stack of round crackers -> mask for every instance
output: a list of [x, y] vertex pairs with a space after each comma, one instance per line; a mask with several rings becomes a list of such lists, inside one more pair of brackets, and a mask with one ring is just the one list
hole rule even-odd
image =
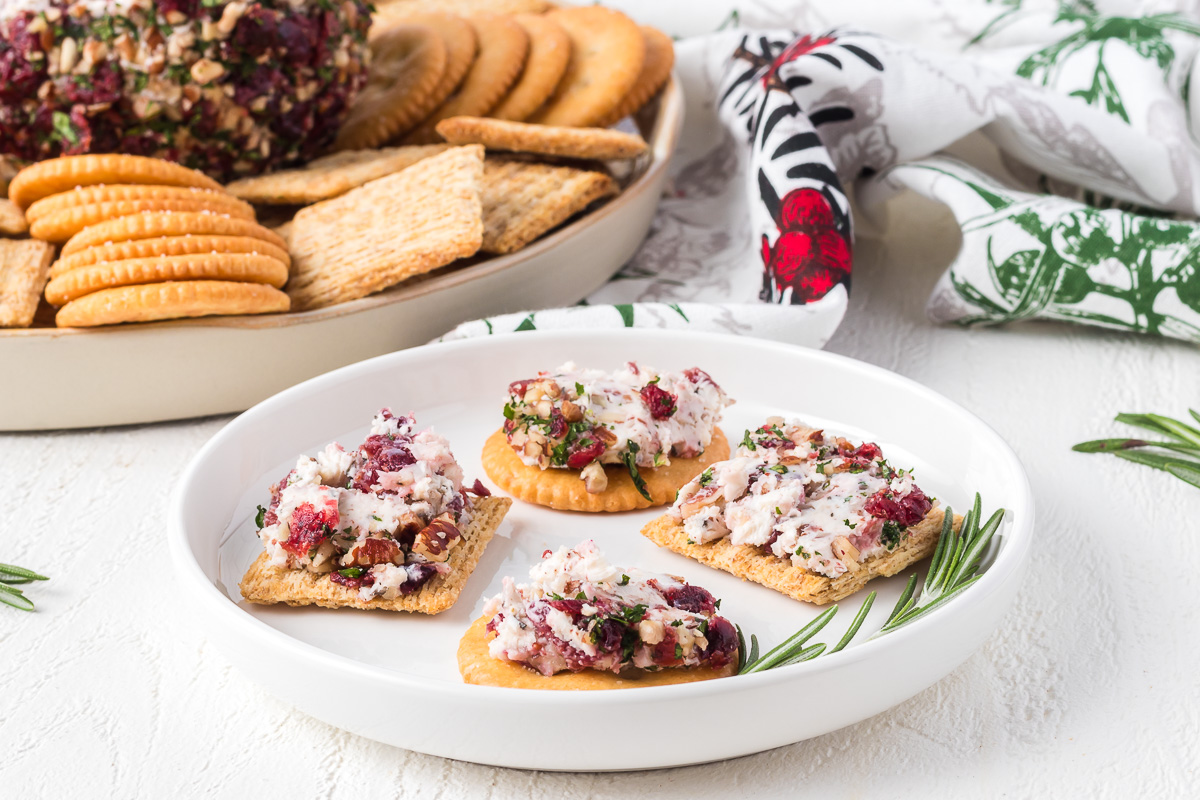
[[158, 159], [120, 155], [67, 156], [38, 163], [19, 172], [9, 185], [9, 199], [24, 211], [31, 237], [62, 246], [59, 258], [50, 267], [44, 298], [59, 309], [55, 319], [59, 326], [89, 326], [212, 315], [265, 313], [289, 310], [290, 300], [280, 289], [287, 282], [290, 260], [284, 240], [256, 222], [253, 208], [198, 171]]
[[[558, 126], [607, 127], [636, 112], [660, 91], [669, 79], [675, 56], [671, 39], [654, 28], [639, 26], [619, 11], [599, 6], [553, 8], [541, 0], [518, 0], [448, 4], [465, 12], [460, 16], [442, 4], [397, 0], [379, 5], [370, 34], [372, 58], [369, 82], [356, 101], [334, 147], [343, 150], [373, 148], [388, 144], [428, 144], [442, 141], [436, 126], [450, 117], [480, 116]], [[479, 8], [501, 9], [525, 13], [493, 13]]]

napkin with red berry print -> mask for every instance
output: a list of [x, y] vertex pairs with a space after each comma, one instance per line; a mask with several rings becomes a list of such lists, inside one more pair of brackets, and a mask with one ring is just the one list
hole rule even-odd
[[[673, 188], [662, 201], [650, 236], [634, 259], [611, 281], [577, 307], [527, 312], [468, 323], [447, 334], [451, 338], [516, 330], [616, 326], [678, 327], [743, 333], [814, 346], [824, 345], [842, 319], [852, 282], [854, 217], [874, 210], [896, 193], [914, 192], [949, 206], [962, 230], [962, 247], [928, 300], [928, 315], [935, 323], [996, 324], [1037, 317], [1200, 341], [1200, 145], [1200, 60], [1200, 24], [1187, 2], [964, 0], [958, 3], [817, 0], [803, 4], [758, 1], [748, 10], [716, 4], [666, 2], [651, 22], [666, 28], [713, 19], [722, 8], [732, 29], [677, 42], [677, 70], [687, 98], [687, 129], [672, 169]], [[986, 146], [951, 156], [967, 137], [981, 137]]]

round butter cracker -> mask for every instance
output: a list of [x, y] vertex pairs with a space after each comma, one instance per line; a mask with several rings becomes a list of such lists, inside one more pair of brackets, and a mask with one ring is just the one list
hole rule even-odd
[[589, 669], [579, 672], [561, 672], [551, 676], [545, 676], [520, 664], [492, 657], [488, 650], [489, 635], [486, 630], [487, 617], [479, 617], [470, 627], [460, 641], [457, 653], [459, 669], [465, 683], [519, 689], [574, 690], [602, 690], [640, 688], [696, 682], [732, 676], [736, 670], [736, 662], [719, 669], [704, 667], [665, 668], [655, 672], [639, 670], [620, 674]]
[[604, 492], [588, 493], [578, 470], [558, 468], [541, 469], [523, 463], [508, 442], [503, 431], [499, 430], [488, 439], [482, 453], [482, 464], [488, 477], [502, 489], [517, 499], [560, 510], [591, 512], [617, 512], [665, 505], [673, 502], [677, 491], [715, 462], [727, 459], [730, 453], [729, 444], [721, 429], [715, 428], [711, 444], [700, 456], [688, 459], [672, 458], [670, 464], [661, 467], [638, 469], [651, 500], [647, 500], [637, 489], [624, 465], [605, 465], [608, 485]]

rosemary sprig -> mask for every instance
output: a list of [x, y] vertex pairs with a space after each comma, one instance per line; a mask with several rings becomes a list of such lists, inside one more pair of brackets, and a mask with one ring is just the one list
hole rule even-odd
[[[1200, 429], [1188, 423], [1157, 414], [1140, 414], [1122, 413], [1115, 416], [1115, 421], [1147, 430], [1166, 439], [1153, 441], [1137, 438], [1117, 438], [1094, 440], [1077, 444], [1072, 449], [1077, 452], [1092, 453], [1108, 453], [1127, 460], [1164, 471], [1196, 487], [1200, 487], [1200, 460], [1181, 457], [1173, 453], [1180, 453], [1190, 456], [1200, 456]], [[1189, 415], [1200, 424], [1200, 412], [1189, 408]]]
[[35, 607], [33, 602], [24, 595], [23, 591], [13, 587], [36, 581], [48, 580], [48, 577], [22, 567], [0, 563], [0, 602], [24, 611], [34, 611]]
[[[888, 618], [872, 639], [898, 629], [930, 613], [963, 592], [980, 578], [979, 569], [983, 557], [1004, 516], [1004, 509], [998, 510], [982, 523], [982, 498], [976, 493], [973, 507], [964, 518], [959, 531], [953, 529], [953, 509], [946, 507], [942, 531], [919, 596], [917, 573], [912, 575]], [[746, 655], [744, 634], [738, 627], [739, 665], [737, 674], [749, 674], [814, 659], [826, 653], [826, 644], [807, 645], [809, 641], [828, 625], [838, 611], [836, 603], [786, 641], [759, 658], [757, 640], [753, 635], [751, 653]], [[835, 653], [845, 648], [860, 630], [876, 598], [873, 590], [864, 600], [849, 628], [829, 653]]]

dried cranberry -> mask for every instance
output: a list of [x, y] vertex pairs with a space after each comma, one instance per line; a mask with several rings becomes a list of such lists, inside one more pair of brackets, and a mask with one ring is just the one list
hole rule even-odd
[[286, 49], [286, 61], [295, 66], [306, 65], [313, 61], [315, 50], [319, 45], [319, 35], [316, 22], [303, 16], [295, 15], [286, 17], [279, 22], [277, 34], [278, 40]]
[[487, 497], [491, 496], [491, 492], [483, 485], [479, 479], [476, 479], [473, 485], [469, 491], [478, 497]]
[[363, 570], [362, 574], [357, 577], [351, 577], [344, 575], [339, 571], [330, 572], [330, 578], [333, 582], [351, 589], [356, 589], [366, 586], [372, 586], [375, 580], [374, 575], [368, 570]]
[[581, 436], [570, 447], [567, 457], [567, 466], [572, 469], [582, 469], [600, 457], [607, 448], [594, 431], [590, 434]]
[[550, 423], [548, 433], [551, 438], [559, 439], [566, 435], [568, 429], [568, 425], [561, 411], [556, 407], [551, 409]]
[[683, 371], [683, 375], [693, 384], [707, 383], [715, 386], [717, 385], [708, 373], [698, 368], [688, 368]]
[[904, 527], [915, 525], [923, 519], [932, 507], [932, 503], [919, 487], [914, 487], [910, 492], [902, 497], [898, 497], [888, 488], [882, 489], [867, 499], [864, 509], [873, 516], [892, 521]]
[[582, 609], [584, 602], [580, 600], [570, 599], [554, 600], [547, 601], [547, 605], [574, 618], [576, 618], [582, 615]]
[[609, 653], [616, 652], [621, 649], [626, 626], [614, 619], [608, 618], [599, 624], [594, 630], [597, 648], [602, 652]]
[[177, 11], [183, 14], [190, 19], [195, 17], [198, 12], [200, 4], [200, 0], [158, 0], [157, 5], [159, 11], [164, 17], [172, 11]]
[[293, 512], [289, 525], [289, 538], [280, 546], [297, 556], [304, 556], [326, 539], [339, 522], [336, 506], [326, 506], [319, 510], [310, 503], [301, 503]]
[[664, 638], [657, 644], [652, 647], [650, 655], [653, 663], [660, 666], [670, 666], [679, 663], [680, 659], [676, 657], [676, 651], [677, 639], [674, 631], [669, 627], [664, 630]]
[[880, 458], [882, 454], [881, 450], [877, 444], [867, 442], [856, 448], [846, 447], [840, 448], [840, 453], [843, 457], [851, 459], [861, 459], [869, 462], [874, 461]]
[[663, 389], [658, 384], [654, 383], [643, 387], [640, 392], [641, 396], [647, 405], [654, 419], [668, 419], [677, 411], [677, 399], [675, 395]]
[[426, 564], [418, 564], [416, 565], [411, 565], [406, 568], [408, 572], [408, 580], [399, 587], [400, 595], [406, 595], [411, 594], [417, 591], [427, 583], [437, 574], [437, 570], [433, 566]]
[[382, 435], [373, 435], [368, 437], [360, 447], [357, 456], [362, 462], [353, 482], [353, 487], [364, 492], [370, 492], [372, 486], [378, 483], [378, 472], [396, 472], [404, 467], [415, 463], [416, 459], [406, 445], [408, 438], [403, 436], [392, 438]]
[[695, 613], [712, 613], [715, 609], [715, 601], [712, 595], [702, 587], [686, 584], [684, 585], [667, 589], [664, 596], [670, 605], [678, 609]]
[[715, 616], [709, 620], [707, 631], [705, 635], [708, 645], [703, 653], [703, 657], [714, 668], [719, 668], [731, 663], [738, 648], [736, 631], [731, 623], [723, 617]]
[[529, 385], [539, 379], [526, 379], [512, 382], [508, 388], [509, 394], [519, 400], [523, 400], [525, 394]]

